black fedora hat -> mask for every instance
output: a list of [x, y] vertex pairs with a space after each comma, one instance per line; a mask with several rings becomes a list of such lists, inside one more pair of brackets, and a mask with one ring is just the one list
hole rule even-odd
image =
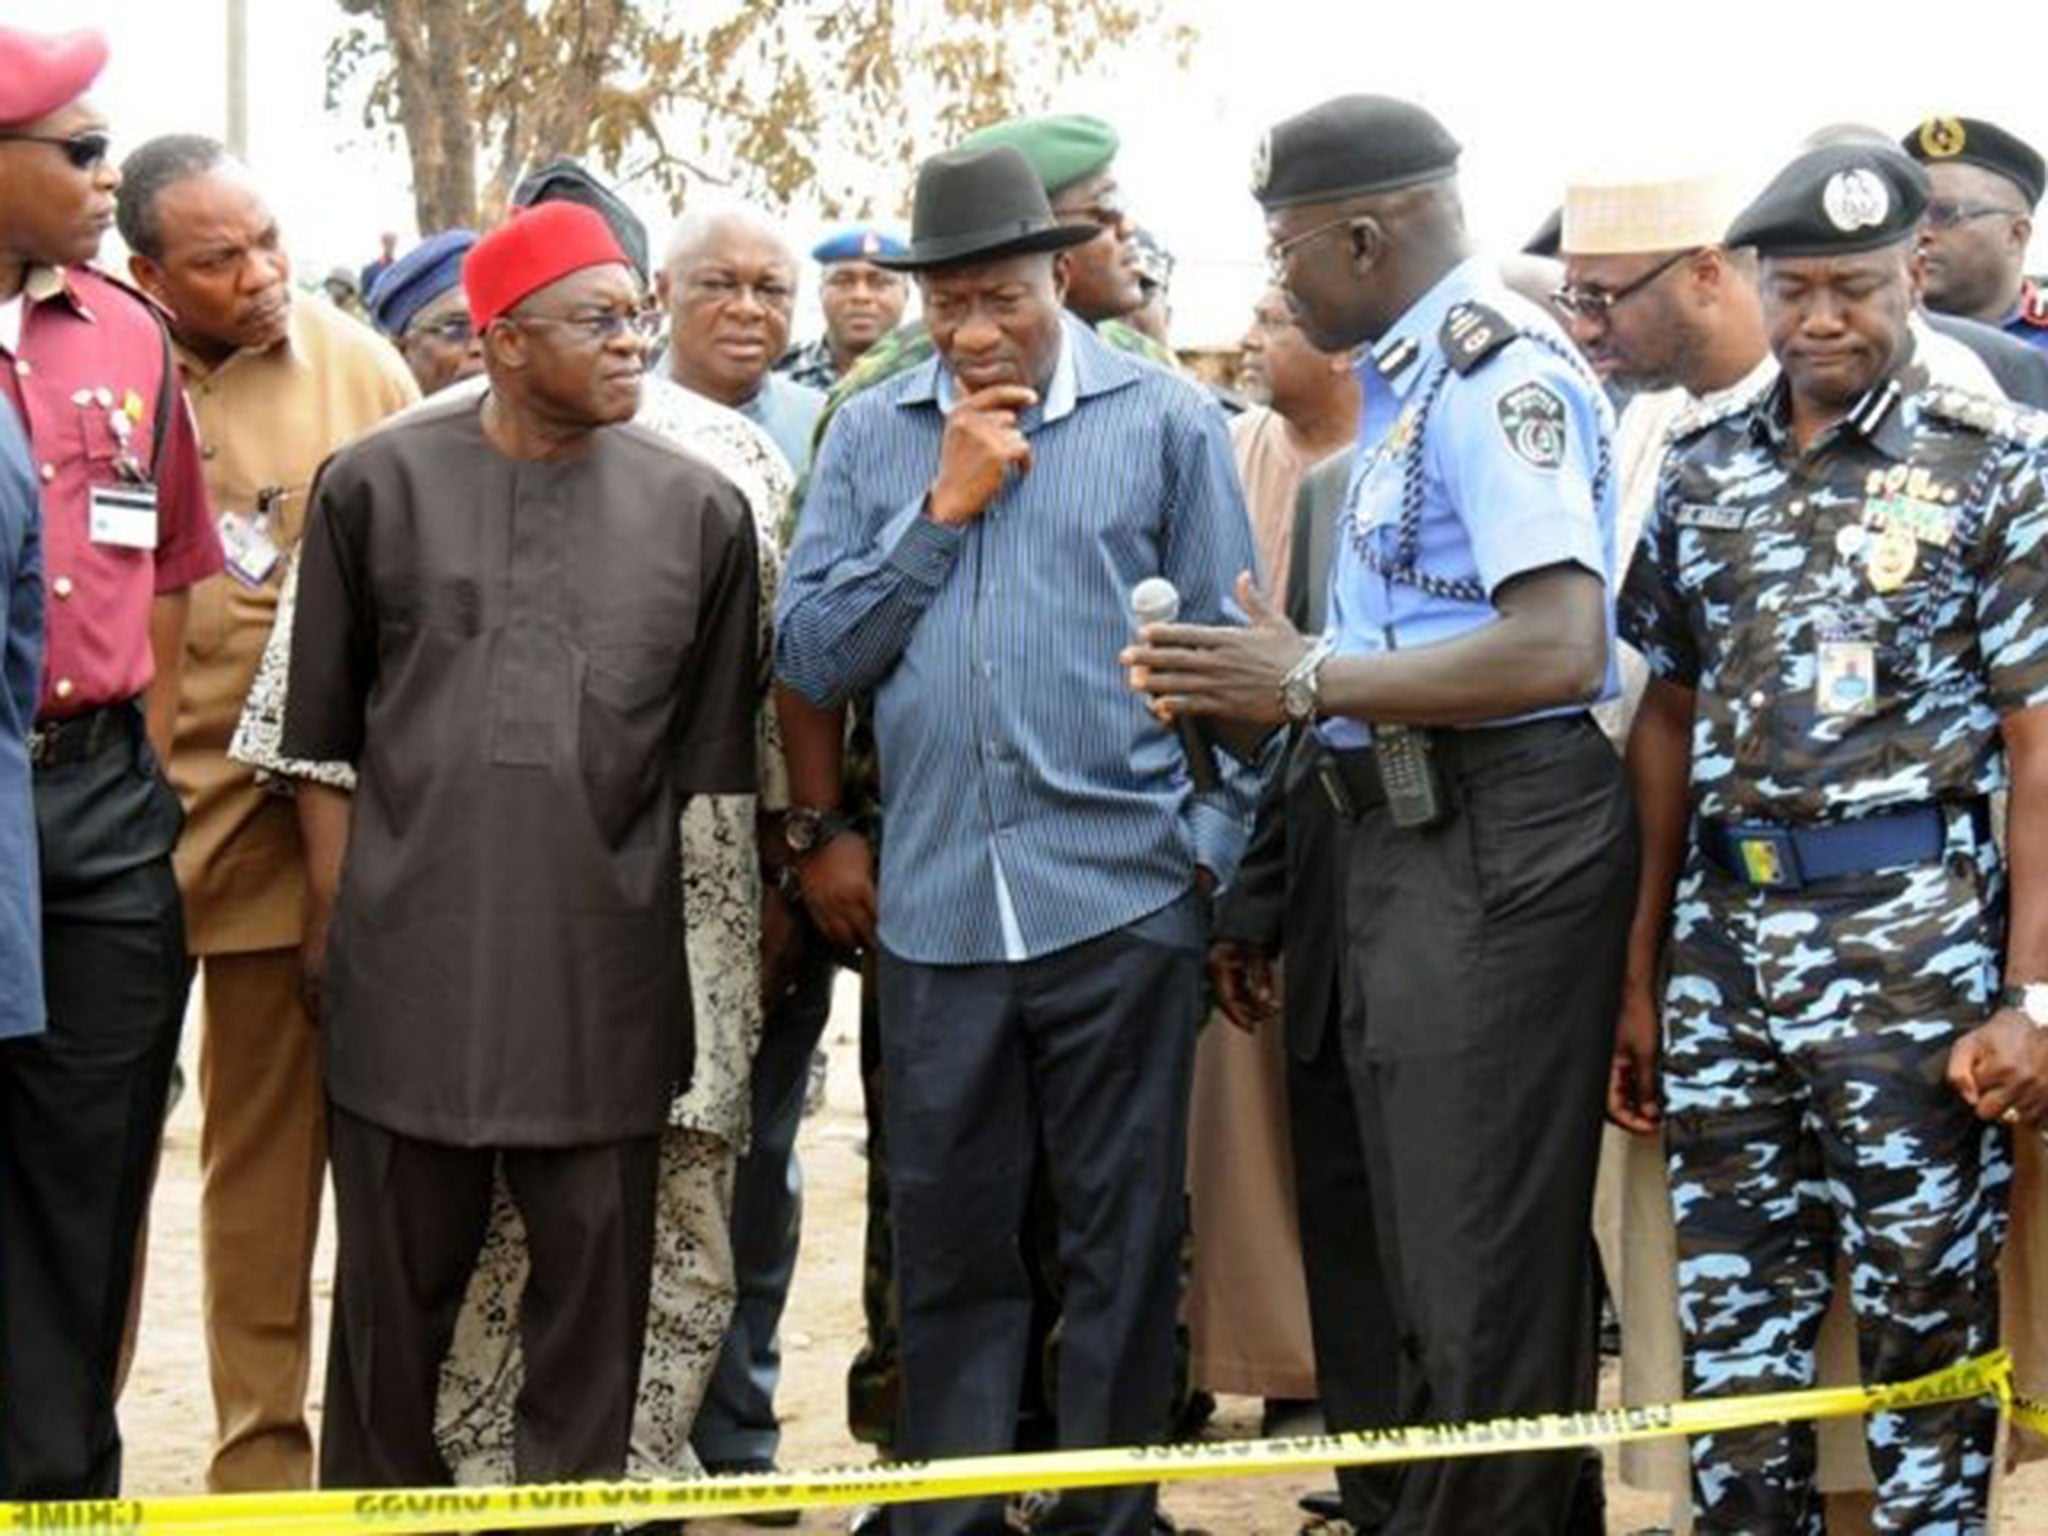
[[1019, 149], [1006, 145], [979, 150], [938, 154], [924, 162], [918, 171], [910, 246], [905, 255], [873, 257], [877, 266], [911, 272], [1030, 253], [1051, 252], [1084, 243], [1100, 233], [1094, 224], [1064, 225], [1055, 220], [1039, 176]]

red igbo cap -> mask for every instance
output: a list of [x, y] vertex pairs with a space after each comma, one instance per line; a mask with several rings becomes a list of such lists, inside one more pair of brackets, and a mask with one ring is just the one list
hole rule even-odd
[[81, 30], [50, 37], [0, 25], [0, 126], [14, 126], [34, 122], [80, 98], [94, 82], [107, 62], [109, 47], [103, 35], [95, 30]]
[[604, 218], [588, 206], [554, 201], [522, 210], [475, 244], [462, 263], [463, 282], [476, 328], [481, 330], [530, 294], [576, 271], [605, 264], [631, 265]]

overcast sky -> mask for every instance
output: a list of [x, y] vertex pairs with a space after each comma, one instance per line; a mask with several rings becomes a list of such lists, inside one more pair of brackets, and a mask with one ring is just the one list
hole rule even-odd
[[[1467, 208], [1481, 241], [1511, 249], [1542, 219], [1572, 171], [1625, 161], [1725, 166], [1757, 185], [1812, 127], [1861, 119], [1901, 133], [1929, 112], [1985, 116], [2048, 148], [2048, 96], [2040, 89], [2036, 13], [2008, 0], [1943, 8], [1881, 0], [1853, 7], [1727, 0], [1713, 8], [1602, 0], [1550, 7], [1425, 0], [1398, 6], [1367, 0], [1169, 0], [1202, 34], [1190, 71], [1176, 71], [1162, 49], [1138, 49], [1061, 91], [1055, 109], [1095, 111], [1117, 123], [1126, 140], [1120, 168], [1130, 204], [1179, 256], [1175, 339], [1190, 345], [1234, 340], [1260, 283], [1261, 224], [1246, 189], [1253, 144], [1271, 122], [1335, 93], [1364, 90], [1407, 96], [1433, 108], [1463, 143]], [[251, 161], [267, 186], [303, 275], [371, 258], [380, 228], [414, 235], [404, 156], [323, 110], [323, 48], [342, 20], [332, 0], [251, 0]], [[9, 23], [47, 29], [95, 23], [112, 35], [115, 57], [98, 95], [126, 145], [174, 128], [219, 133], [224, 128], [224, 0], [5, 0]], [[802, 302], [799, 331], [815, 329], [813, 287]], [[634, 199], [658, 226], [664, 210], [644, 194]], [[794, 233], [807, 245], [816, 227], [799, 215]], [[2048, 266], [2048, 237], [2039, 237], [2035, 263]]]

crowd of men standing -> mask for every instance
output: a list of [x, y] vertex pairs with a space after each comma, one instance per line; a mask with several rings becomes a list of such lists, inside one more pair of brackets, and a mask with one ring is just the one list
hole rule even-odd
[[[1633, 1395], [1707, 1397], [1810, 1385], [1839, 1289], [1864, 1380], [1901, 1380], [2048, 1329], [2038, 1297], [1999, 1293], [2000, 1255], [2039, 1236], [2036, 1133], [2048, 1127], [2048, 309], [2022, 274], [2044, 164], [2012, 133], [1969, 117], [1816, 133], [1760, 191], [1692, 167], [1573, 181], [1542, 258], [1504, 263], [1471, 247], [1447, 127], [1403, 101], [1343, 96], [1277, 124], [1255, 157], [1271, 285], [1248, 299], [1247, 403], [1197, 384], [1161, 342], [1171, 265], [1140, 241], [1114, 179], [1115, 129], [1072, 115], [996, 124], [920, 167], [908, 239], [860, 226], [816, 247], [825, 336], [790, 349], [801, 265], [775, 222], [747, 209], [686, 216], [659, 248], [609, 188], [567, 160], [532, 170], [497, 229], [438, 231], [367, 275], [367, 327], [300, 293], [260, 185], [213, 140], [159, 137], [116, 164], [93, 88], [105, 40], [0, 33], [0, 1499], [106, 1497], [122, 1483], [116, 1405], [144, 1279], [149, 1196], [190, 987], [200, 983], [201, 1218], [217, 1491], [768, 1471], [779, 1462], [777, 1334], [801, 1231], [796, 1131], [837, 968], [859, 969], [870, 1175], [865, 1343], [848, 1376], [849, 1428], [899, 1457], [1159, 1441], [1204, 1388], [1262, 1393], [1276, 1427], [1307, 1398], [1334, 1429], [1589, 1406], [1604, 1266]], [[1790, 1532], [1867, 1528], [1966, 1535], [1987, 1529], [1997, 1413], [1981, 1401], [1874, 1416], [1852, 1472], [1831, 1475], [1808, 1424], [1697, 1438], [1685, 1471], [1624, 1464], [1700, 1532]], [[1605, 1528], [1597, 1458], [1531, 1453], [1342, 1475], [1330, 1515], [1359, 1531], [1585, 1533]], [[1147, 1533], [1166, 1523], [1150, 1488], [864, 1510], [857, 1530]], [[339, 1245], [324, 1413], [308, 1425], [314, 1237], [331, 1177]], [[128, 281], [91, 265], [118, 221]]]

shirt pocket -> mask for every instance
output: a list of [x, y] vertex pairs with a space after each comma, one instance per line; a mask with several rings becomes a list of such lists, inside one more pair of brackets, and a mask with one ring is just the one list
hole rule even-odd
[[585, 691], [600, 703], [626, 714], [638, 714], [658, 701], [675, 687], [679, 666], [679, 649], [663, 643], [606, 641], [587, 646], [584, 679]]

